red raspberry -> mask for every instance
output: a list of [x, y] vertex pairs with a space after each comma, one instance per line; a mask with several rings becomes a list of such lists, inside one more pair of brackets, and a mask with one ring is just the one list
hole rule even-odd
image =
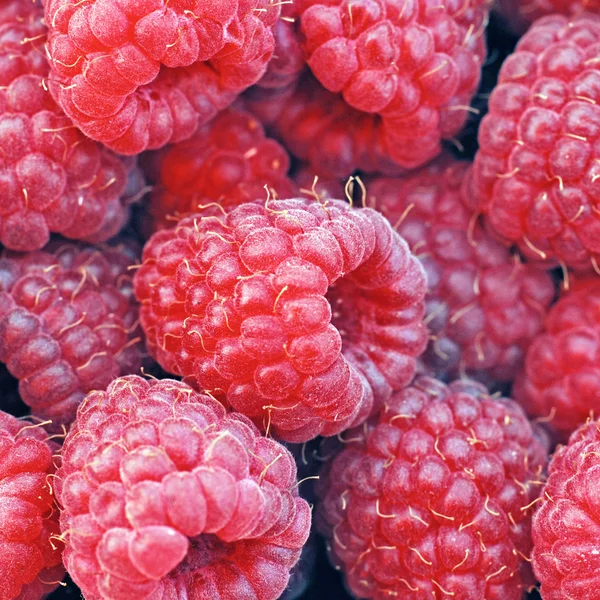
[[282, 593], [309, 533], [311, 516], [309, 505], [298, 496], [295, 464], [289, 452], [277, 442], [260, 436], [250, 421], [237, 413], [227, 414], [218, 402], [175, 380], [147, 381], [135, 375], [115, 380], [105, 392], [91, 392], [81, 406], [75, 423], [65, 441], [62, 466], [58, 472], [58, 500], [62, 504], [61, 527], [66, 543], [63, 561], [86, 597], [97, 600], [179, 598], [274, 600]]
[[317, 524], [330, 540], [333, 561], [343, 570], [352, 592], [361, 598], [417, 600], [454, 598], [458, 600], [520, 600], [532, 579], [526, 558], [530, 551], [531, 502], [539, 495], [539, 478], [546, 461], [544, 448], [533, 435], [531, 426], [521, 408], [509, 398], [492, 399], [484, 386], [468, 380], [455, 381], [447, 387], [435, 379], [417, 378], [413, 386], [394, 394], [378, 418], [364, 427], [347, 433], [346, 447], [333, 461], [318, 483], [322, 486]]
[[480, 149], [475, 158], [473, 183], [480, 209], [487, 214], [492, 227], [510, 243], [517, 243], [525, 256], [537, 260], [558, 261], [575, 268], [588, 268], [593, 265], [600, 271], [597, 262], [600, 251], [600, 106], [600, 69], [596, 62], [600, 41], [600, 21], [593, 18], [569, 19], [556, 15], [539, 20], [521, 39], [515, 52], [503, 64], [497, 85], [490, 97], [489, 114], [484, 117], [479, 130]]
[[[467, 108], [478, 86], [485, 53], [484, 32], [488, 14], [488, 3], [484, 0], [456, 1], [434, 5], [424, 0], [303, 0], [294, 3], [291, 13], [295, 16], [302, 49], [312, 72], [324, 88], [340, 96], [334, 101], [318, 91], [305, 90], [306, 83], [301, 84], [292, 105], [285, 105], [282, 119], [278, 126], [281, 136], [302, 159], [308, 159], [320, 175], [346, 176], [356, 169], [375, 171], [368, 163], [369, 153], [384, 153], [387, 160], [403, 168], [415, 168], [434, 158], [441, 150], [441, 140], [454, 138], [464, 125], [469, 114]], [[337, 130], [313, 136], [320, 121], [328, 130], [335, 121]], [[307, 148], [302, 153], [295, 147], [302, 141], [321, 148]], [[294, 48], [285, 33], [279, 45]], [[296, 119], [300, 105], [305, 114], [301, 122]], [[368, 149], [359, 148], [370, 137]], [[355, 146], [353, 157], [347, 146]], [[324, 169], [337, 165], [336, 172]], [[330, 156], [324, 164], [320, 157]]]
[[554, 305], [548, 314], [544, 324], [545, 328], [532, 342], [527, 352], [524, 368], [516, 379], [514, 393], [517, 400], [521, 402], [530, 415], [544, 418], [554, 430], [566, 437], [592, 414], [600, 414], [600, 398], [598, 394], [600, 387], [600, 281], [596, 276], [579, 282]]
[[58, 511], [55, 506], [50, 478], [54, 471], [53, 460], [53, 447], [47, 440], [48, 436], [41, 427], [16, 418], [0, 411], [0, 520], [2, 527], [0, 534], [0, 582], [0, 600], [40, 600], [57, 587], [64, 575], [58, 533]]
[[497, 0], [494, 4], [494, 8], [503, 18], [513, 31], [522, 34], [528, 27], [532, 23], [542, 17], [558, 13], [570, 16], [578, 15], [584, 12], [596, 14], [600, 12], [600, 2], [597, 0]]
[[306, 71], [297, 83], [275, 91], [254, 87], [244, 98], [245, 106], [266, 125], [270, 126], [274, 133], [295, 156], [308, 163], [312, 171], [320, 177], [331, 178], [343, 178], [349, 176], [357, 169], [370, 173], [396, 174], [403, 171], [390, 156], [390, 149], [386, 141], [381, 118], [353, 109], [340, 96], [327, 91]]
[[49, 67], [43, 56], [46, 30], [42, 22], [43, 10], [31, 2], [11, 0], [0, 8], [0, 243], [12, 249], [22, 251], [38, 250], [48, 241], [51, 231], [70, 238], [103, 241], [116, 234], [126, 219], [127, 213], [120, 199], [125, 190], [128, 168], [120, 159], [82, 135], [44, 89]]
[[600, 600], [600, 591], [598, 537], [600, 533], [600, 516], [598, 506], [598, 491], [600, 487], [600, 442], [599, 423], [592, 421], [582, 426], [571, 435], [567, 446], [559, 446], [550, 461], [548, 479], [539, 508], [534, 517], [532, 529], [534, 545], [532, 555], [534, 572], [541, 584], [541, 592], [544, 600], [570, 600], [574, 598], [584, 598], [588, 600]]
[[91, 390], [105, 388], [115, 376], [138, 371], [141, 363], [140, 339], [137, 335], [138, 308], [134, 297], [128, 267], [137, 259], [132, 249], [124, 246], [100, 248], [70, 245], [51, 244], [43, 251], [21, 255], [5, 252], [0, 258], [0, 361], [6, 364], [11, 374], [18, 379], [21, 397], [35, 415], [52, 420], [55, 426], [70, 423], [82, 398]]
[[143, 265], [134, 277], [136, 295], [142, 304], [141, 321], [151, 353], [167, 371], [189, 377], [268, 431], [272, 427], [283, 440], [297, 442], [321, 435], [334, 435], [365, 417], [394, 391], [408, 384], [415, 372], [415, 358], [426, 347], [427, 333], [423, 323], [425, 276], [422, 267], [383, 217], [370, 209], [354, 210], [345, 202], [297, 199], [243, 204], [226, 213], [209, 212], [182, 219], [175, 229], [156, 233], [144, 247]]
[[462, 191], [462, 184], [470, 167], [470, 163], [457, 161], [448, 156], [443, 157], [419, 171], [402, 178], [378, 178], [367, 183], [368, 195], [367, 202], [383, 212], [421, 260], [428, 274], [427, 317], [431, 338], [429, 347], [423, 358], [424, 370], [442, 378], [454, 377], [466, 373], [486, 381], [511, 381], [522, 364], [525, 350], [533, 338], [542, 330], [544, 318], [555, 293], [552, 280], [546, 272], [520, 262], [519, 258], [491, 237], [467, 206]]
[[158, 153], [152, 164], [153, 171], [158, 174], [158, 181], [151, 194], [149, 211], [152, 217], [154, 230], [173, 226], [182, 215], [195, 213], [205, 205], [215, 202], [232, 205], [267, 197], [265, 186], [271, 187], [275, 196], [288, 197], [294, 194], [295, 186], [287, 177], [290, 163], [287, 153], [275, 140], [266, 137], [262, 125], [246, 111], [235, 109], [230, 109], [223, 112], [213, 121], [198, 130], [190, 140], [171, 146]]
[[48, 51], [54, 78], [50, 85], [52, 94], [78, 127], [90, 137], [123, 154], [135, 154], [189, 138], [198, 126], [205, 123], [230, 104], [240, 92], [254, 83], [263, 75], [274, 48], [273, 28], [280, 14], [280, 4], [269, 0], [173, 0], [93, 0], [78, 4], [68, 0], [46, 0], [46, 20], [50, 28]]
[[294, 171], [292, 175], [292, 179], [298, 190], [301, 195], [316, 199], [323, 201], [329, 199], [343, 198], [347, 196], [352, 199], [355, 186], [355, 180], [351, 178], [349, 182], [345, 182], [341, 179], [322, 178], [317, 176], [308, 164], [300, 164]]

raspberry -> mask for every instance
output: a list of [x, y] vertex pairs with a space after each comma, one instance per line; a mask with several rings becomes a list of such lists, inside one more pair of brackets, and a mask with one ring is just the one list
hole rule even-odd
[[[375, 171], [369, 163], [369, 152], [383, 153], [387, 161], [406, 169], [421, 166], [441, 152], [441, 140], [455, 138], [468, 118], [468, 106], [478, 86], [485, 53], [484, 31], [488, 15], [488, 6], [486, 0], [471, 0], [431, 5], [425, 0], [402, 2], [386, 0], [304, 0], [294, 3], [291, 13], [296, 19], [297, 35], [311, 71], [323, 87], [338, 96], [337, 100], [327, 99], [329, 95], [304, 89], [305, 83], [299, 86], [292, 106], [284, 105], [284, 114], [278, 128], [280, 135], [301, 158], [310, 161], [313, 168], [323, 168], [319, 175], [347, 176], [355, 169]], [[280, 35], [282, 49], [295, 49], [287, 31]], [[335, 121], [335, 129], [315, 136], [317, 126], [330, 129]], [[286, 82], [290, 82], [298, 66], [294, 63]], [[294, 116], [300, 108], [305, 114], [299, 122]], [[369, 148], [361, 147], [369, 137]], [[309, 147], [301, 151], [303, 140]], [[327, 144], [314, 144], [315, 138]], [[335, 165], [339, 170], [325, 171]], [[329, 157], [321, 164], [320, 157]]]
[[455, 381], [447, 387], [434, 379], [418, 377], [413, 386], [393, 394], [380, 416], [363, 427], [347, 433], [346, 448], [332, 461], [319, 482], [322, 497], [316, 523], [330, 540], [332, 560], [342, 569], [352, 592], [361, 598], [419, 600], [451, 597], [462, 600], [520, 600], [532, 577], [526, 558], [530, 552], [531, 502], [539, 495], [539, 478], [547, 458], [521, 408], [509, 398], [492, 399], [484, 386], [469, 380]]
[[525, 408], [530, 415], [547, 419], [554, 430], [566, 437], [592, 414], [600, 414], [600, 399], [598, 395], [600, 384], [600, 282], [597, 277], [582, 279], [551, 308], [544, 323], [545, 330], [533, 340], [527, 352], [524, 367], [515, 382], [515, 397]]
[[0, 519], [2, 526], [0, 533], [0, 581], [0, 600], [40, 600], [57, 587], [64, 575], [58, 533], [58, 512], [55, 506], [50, 477], [54, 471], [52, 455], [54, 448], [47, 440], [47, 434], [38, 426], [16, 418], [0, 411]]
[[296, 466], [290, 453], [276, 441], [262, 437], [249, 420], [238, 414], [227, 414], [218, 402], [175, 380], [147, 381], [134, 375], [111, 382], [106, 392], [96, 391], [88, 395], [64, 444], [57, 496], [62, 506], [61, 529], [66, 540], [64, 563], [85, 596], [99, 600], [162, 598], [276, 600], [285, 589], [291, 568], [296, 563], [309, 533], [311, 516], [309, 505], [297, 495]]
[[176, 1], [162, 0], [94, 0], [75, 4], [69, 0], [46, 0], [46, 20], [50, 28], [48, 52], [53, 74], [50, 88], [53, 95], [75, 124], [88, 136], [123, 154], [135, 154], [189, 138], [198, 126], [209, 121], [222, 109], [232, 103], [239, 93], [257, 81], [263, 75], [274, 48], [273, 28], [280, 14], [279, 4], [268, 0], [180, 0]]
[[288, 585], [280, 600], [300, 600], [305, 593], [312, 582], [316, 560], [317, 546], [315, 537], [311, 536], [304, 547], [299, 561], [291, 572]]
[[596, 14], [600, 12], [600, 3], [596, 0], [498, 0], [494, 7], [497, 11], [504, 19], [513, 31], [522, 34], [528, 27], [533, 22], [543, 17], [557, 13], [572, 16], [580, 14], [584, 12]]
[[51, 231], [73, 239], [104, 241], [118, 232], [127, 216], [121, 197], [125, 191], [128, 168], [121, 160], [79, 133], [45, 90], [49, 69], [43, 55], [46, 31], [42, 22], [43, 10], [31, 2], [11, 0], [0, 9], [0, 243], [13, 250], [28, 251], [40, 249], [48, 240]]
[[600, 436], [597, 422], [592, 421], [583, 425], [571, 435], [567, 446], [559, 446], [550, 461], [548, 478], [539, 508], [534, 517], [532, 529], [534, 545], [532, 555], [534, 572], [541, 584], [541, 592], [544, 600], [568, 600], [579, 597], [594, 600], [600, 599], [600, 587], [598, 579], [598, 553], [597, 544], [600, 522], [598, 507]]
[[354, 181], [353, 179], [345, 186], [342, 179], [335, 179], [323, 178], [316, 176], [308, 164], [301, 164], [295, 170], [292, 175], [292, 179], [298, 189], [299, 193], [305, 196], [314, 198], [323, 201], [329, 199], [344, 198], [346, 194], [346, 186], [349, 197], [352, 198], [354, 187]]
[[461, 186], [470, 168], [470, 163], [457, 161], [448, 156], [444, 156], [430, 165], [401, 179], [378, 178], [367, 183], [368, 195], [367, 202], [383, 212], [421, 260], [428, 274], [427, 318], [432, 341], [422, 359], [425, 371], [445, 379], [465, 373], [484, 381], [511, 381], [522, 364], [525, 350], [531, 341], [543, 328], [543, 321], [554, 295], [554, 285], [548, 273], [521, 262], [518, 257], [492, 238], [466, 204]]
[[266, 186], [273, 189], [273, 193], [280, 197], [288, 197], [294, 194], [295, 186], [287, 177], [290, 163], [287, 153], [275, 140], [266, 137], [262, 125], [248, 113], [242, 110], [230, 109], [223, 112], [213, 121], [198, 130], [191, 139], [169, 147], [157, 154], [152, 167], [158, 174], [158, 181], [151, 194], [149, 211], [154, 220], [154, 229], [175, 225], [178, 216], [197, 212], [204, 205], [217, 202], [235, 205], [267, 196]]
[[383, 217], [371, 209], [353, 210], [346, 202], [331, 200], [322, 204], [314, 200], [297, 199], [243, 204], [226, 213], [215, 211], [184, 218], [175, 229], [156, 233], [144, 247], [143, 264], [134, 277], [136, 295], [142, 304], [140, 314], [150, 352], [167, 371], [190, 378], [202, 389], [210, 390], [234, 409], [252, 418], [261, 429], [274, 430], [284, 441], [301, 442], [319, 435], [334, 435], [365, 417], [394, 391], [408, 384], [415, 371], [415, 358], [426, 347], [427, 333], [423, 323], [425, 278], [422, 267]]
[[318, 176], [331, 179], [348, 177], [357, 169], [370, 173], [396, 174], [403, 171], [391, 158], [380, 118], [349, 107], [340, 96], [327, 91], [306, 71], [297, 83], [275, 91], [255, 87], [244, 96], [245, 107], [271, 128], [274, 133], [295, 156], [308, 163], [311, 170]]
[[4, 252], [0, 257], [0, 361], [6, 364], [10, 373], [19, 380], [19, 394], [35, 415], [53, 421], [53, 425], [68, 424], [74, 418], [77, 406], [86, 393], [95, 389], [104, 389], [114, 377], [139, 370], [141, 363], [140, 337], [136, 337], [138, 312], [128, 271], [136, 256], [132, 249], [125, 246], [99, 248], [72, 245], [64, 246], [56, 242], [42, 251], [21, 255]]
[[510, 243], [517, 243], [525, 256], [536, 260], [560, 262], [577, 269], [596, 266], [600, 247], [600, 152], [599, 148], [600, 134], [600, 71], [595, 61], [600, 43], [600, 21], [592, 18], [569, 19], [557, 15], [541, 19], [521, 38], [514, 53], [505, 61], [500, 71], [499, 82], [490, 97], [489, 114], [484, 117], [479, 130], [480, 149], [475, 158], [473, 184], [480, 210], [487, 214], [491, 226]]

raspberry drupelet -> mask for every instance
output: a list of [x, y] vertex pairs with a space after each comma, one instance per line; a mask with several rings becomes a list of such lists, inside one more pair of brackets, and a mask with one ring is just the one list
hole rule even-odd
[[424, 371], [443, 379], [454, 378], [465, 373], [486, 383], [512, 381], [522, 364], [528, 344], [542, 330], [544, 319], [555, 294], [554, 285], [550, 276], [538, 268], [523, 263], [504, 246], [492, 237], [469, 207], [462, 191], [471, 163], [457, 161], [446, 154], [436, 161], [418, 171], [400, 178], [376, 178], [366, 182], [368, 204], [381, 211], [406, 241], [425, 267], [428, 277], [427, 310], [426, 320], [431, 336], [429, 347], [421, 360]]
[[[442, 140], [455, 138], [466, 122], [471, 99], [476, 91], [485, 54], [484, 32], [488, 16], [488, 4], [483, 0], [457, 0], [434, 5], [424, 0], [327, 0], [303, 0], [294, 2], [287, 12], [295, 21], [295, 31], [309, 68], [319, 83], [304, 75], [296, 89], [292, 102], [283, 102], [277, 133], [300, 159], [308, 160], [319, 175], [347, 176], [355, 169], [372, 172], [381, 171], [370, 155], [383, 154], [385, 160], [404, 170], [421, 166], [440, 153]], [[278, 45], [296, 55], [287, 23], [285, 33], [278, 36]], [[282, 80], [289, 83], [298, 66], [291, 60], [283, 71]], [[278, 79], [275, 72], [266, 84]], [[298, 110], [304, 117], [297, 121]]]
[[46, 0], [46, 20], [50, 29], [48, 53], [52, 69], [51, 92], [63, 109], [86, 135], [123, 154], [135, 154], [189, 138], [198, 126], [207, 122], [233, 102], [240, 92], [256, 82], [264, 73], [274, 50], [273, 28], [280, 14], [280, 3], [269, 0], [168, 0], [91, 0], [76, 4], [68, 0]]
[[266, 137], [263, 127], [258, 120], [244, 110], [232, 108], [223, 112], [213, 121], [199, 129], [192, 138], [158, 152], [151, 160], [151, 168], [157, 175], [150, 198], [149, 210], [154, 230], [174, 226], [181, 216], [195, 213], [205, 205], [215, 202], [236, 205], [267, 196], [265, 185], [278, 197], [288, 197], [294, 193], [296, 187], [287, 176], [290, 165], [289, 157], [285, 149], [273, 139]]
[[49, 68], [43, 53], [47, 30], [43, 24], [43, 9], [31, 2], [9, 0], [0, 7], [0, 242], [6, 247], [20, 251], [38, 250], [46, 244], [52, 231], [73, 239], [103, 241], [117, 234], [127, 218], [126, 202], [122, 198], [126, 189], [128, 172], [134, 168], [80, 133], [53, 100], [46, 88]]
[[520, 40], [515, 52], [502, 64], [498, 84], [491, 94], [488, 114], [484, 117], [479, 130], [479, 150], [475, 158], [473, 177], [473, 190], [480, 210], [486, 214], [492, 227], [511, 244], [516, 243], [526, 257], [579, 269], [600, 269], [598, 262], [600, 246], [600, 69], [596, 61], [600, 44], [600, 19], [588, 16], [570, 20], [563, 16], [555, 15], [538, 20]]
[[62, 508], [60, 523], [65, 543], [64, 562], [74, 581], [78, 584], [86, 598], [97, 600], [131, 599], [176, 600], [183, 598], [276, 600], [287, 586], [290, 570], [298, 560], [310, 530], [311, 512], [307, 502], [298, 496], [295, 463], [290, 453], [279, 443], [261, 436], [250, 420], [236, 413], [227, 414], [221, 403], [175, 380], [147, 381], [135, 375], [115, 380], [105, 392], [91, 392], [80, 407], [76, 420], [64, 443], [62, 465], [57, 474], [57, 496]]
[[329, 539], [332, 560], [343, 572], [351, 590], [359, 598], [416, 600], [453, 598], [459, 600], [521, 600], [525, 589], [533, 583], [527, 557], [531, 550], [531, 503], [538, 497], [546, 455], [522, 409], [511, 399], [490, 397], [485, 386], [463, 379], [447, 386], [434, 379], [419, 376], [412, 386], [393, 394], [377, 418], [345, 434], [345, 449], [328, 465], [319, 482], [321, 498], [317, 514], [317, 526]]
[[573, 432], [566, 446], [559, 446], [549, 463], [547, 481], [538, 509], [533, 518], [532, 532], [534, 545], [532, 555], [534, 572], [541, 585], [541, 593], [544, 600], [569, 600], [580, 597], [589, 600], [600, 600], [600, 593], [598, 540], [600, 533], [600, 516], [598, 506], [598, 491], [600, 487], [600, 423], [590, 420]]
[[52, 490], [54, 468], [53, 461], [54, 443], [48, 441], [48, 435], [42, 427], [29, 421], [19, 419], [0, 411], [0, 521], [2, 525], [0, 532], [0, 600], [40, 600], [55, 589], [64, 576], [64, 570], [61, 559], [61, 547], [59, 533], [58, 512]]
[[5, 363], [10, 373], [19, 380], [19, 393], [36, 417], [52, 420], [54, 427], [72, 422], [78, 405], [86, 393], [95, 389], [103, 389], [117, 376], [138, 371], [141, 365], [142, 347], [138, 324], [138, 309], [128, 268], [137, 260], [133, 246], [99, 247], [68, 245], [53, 241], [45, 250], [23, 255], [4, 252], [0, 257], [0, 361]]
[[565, 438], [589, 417], [600, 414], [600, 399], [598, 393], [600, 386], [600, 280], [594, 275], [575, 281], [550, 310], [545, 320], [544, 331], [540, 332], [532, 342], [527, 352], [524, 367], [515, 380], [514, 389], [515, 398], [522, 404], [529, 414], [546, 421], [551, 428]]
[[134, 277], [136, 295], [141, 303], [140, 316], [150, 352], [167, 371], [186, 377], [251, 419], [264, 430], [272, 430], [285, 441], [300, 442], [322, 435], [334, 435], [363, 420], [395, 390], [407, 385], [415, 374], [416, 358], [426, 347], [427, 331], [423, 321], [426, 281], [422, 266], [384, 217], [370, 209], [355, 209], [340, 200], [291, 199], [242, 204], [225, 213], [215, 209], [182, 219], [174, 229], [156, 233], [144, 247], [143, 264]]

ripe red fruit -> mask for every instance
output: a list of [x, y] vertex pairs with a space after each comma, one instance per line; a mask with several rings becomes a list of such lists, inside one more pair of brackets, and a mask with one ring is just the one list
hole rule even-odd
[[394, 394], [379, 415], [364, 427], [345, 433], [346, 448], [328, 465], [319, 482], [322, 499], [318, 507], [317, 526], [330, 540], [332, 561], [343, 570], [351, 591], [359, 598], [418, 600], [452, 597], [462, 600], [520, 600], [532, 579], [527, 558], [531, 549], [531, 502], [538, 496], [546, 455], [522, 409], [510, 399], [492, 399], [484, 386], [464, 379], [447, 386], [433, 379], [419, 377], [412, 386]]
[[28, 251], [40, 249], [47, 243], [51, 232], [59, 233], [66, 237], [89, 241], [103, 241], [117, 234], [127, 218], [126, 201], [121, 199], [126, 189], [128, 171], [135, 165], [129, 165], [81, 134], [52, 99], [46, 88], [49, 68], [44, 56], [46, 29], [43, 23], [43, 9], [31, 2], [8, 0], [0, 7], [0, 243], [13, 250]]
[[280, 4], [269, 0], [188, 0], [184, 1], [94, 0], [76, 5], [69, 0], [46, 0], [46, 20], [50, 28], [48, 53], [53, 73], [50, 89], [57, 101], [80, 129], [90, 137], [123, 154], [135, 154], [189, 138], [198, 126], [211, 120], [218, 112], [232, 103], [239, 93], [261, 78], [273, 53], [274, 45], [273, 28], [280, 14]]
[[[307, 160], [320, 176], [346, 176], [356, 169], [371, 172], [390, 169], [386, 163], [405, 169], [421, 166], [440, 153], [442, 140], [455, 138], [468, 118], [468, 107], [478, 85], [486, 48], [483, 36], [488, 14], [488, 4], [482, 0], [471, 0], [432, 5], [423, 0], [407, 2], [336, 0], [303, 0], [294, 2], [288, 11], [295, 20], [296, 34], [308, 65], [319, 83], [308, 83], [311, 78], [304, 78], [297, 87], [292, 102], [284, 102], [276, 127], [278, 134], [299, 158]], [[290, 48], [294, 56], [296, 47], [289, 39], [291, 29], [288, 24], [279, 42], [283, 50]], [[282, 78], [285, 83], [291, 82], [298, 65], [294, 62]]]
[[137, 329], [138, 309], [133, 293], [128, 267], [137, 260], [134, 248], [125, 246], [97, 248], [53, 243], [43, 251], [22, 255], [6, 252], [0, 256], [0, 361], [6, 364], [10, 373], [19, 380], [19, 394], [35, 415], [53, 421], [54, 427], [72, 422], [78, 405], [86, 393], [94, 389], [104, 389], [114, 377], [138, 371], [141, 364], [141, 344]]
[[527, 352], [524, 368], [516, 379], [514, 393], [516, 398], [532, 416], [543, 418], [557, 432], [565, 437], [592, 415], [600, 413], [600, 398], [598, 394], [600, 387], [600, 281], [596, 276], [576, 281], [574, 286], [563, 295], [547, 314], [543, 330], [532, 342]]
[[457, 161], [446, 155], [421, 170], [400, 178], [377, 178], [367, 182], [367, 204], [376, 207], [386, 216], [422, 262], [428, 274], [427, 314], [426, 319], [431, 336], [429, 347], [421, 359], [424, 371], [445, 379], [467, 374], [487, 382], [512, 380], [521, 366], [529, 343], [542, 329], [545, 316], [555, 294], [553, 282], [547, 272], [523, 263], [486, 231], [466, 202], [463, 191], [463, 183], [470, 168], [470, 163]]
[[56, 588], [65, 574], [61, 559], [61, 544], [58, 537], [58, 512], [54, 501], [51, 476], [54, 472], [52, 444], [47, 441], [48, 435], [43, 428], [0, 411], [0, 520], [2, 527], [0, 534], [0, 600], [40, 600]]
[[597, 262], [600, 250], [600, 86], [600, 69], [595, 61], [600, 40], [600, 20], [586, 17], [570, 21], [565, 17], [556, 15], [538, 20], [520, 40], [514, 53], [503, 63], [497, 86], [491, 94], [488, 114], [484, 117], [479, 130], [479, 150], [475, 158], [473, 177], [473, 189], [481, 211], [487, 214], [490, 225], [510, 243], [516, 243], [523, 254], [531, 259], [565, 263], [568, 267], [600, 270]]
[[232, 205], [267, 197], [266, 185], [277, 197], [288, 197], [294, 193], [296, 187], [286, 175], [291, 165], [286, 150], [274, 140], [265, 136], [264, 129], [258, 120], [245, 111], [233, 108], [223, 112], [213, 121], [199, 129], [191, 139], [171, 146], [157, 153], [151, 161], [151, 171], [157, 179], [150, 197], [149, 211], [154, 230], [174, 226], [180, 217], [198, 212], [205, 205], [215, 202]]
[[274, 430], [284, 441], [300, 442], [320, 435], [333, 435], [362, 420], [394, 391], [408, 384], [414, 375], [416, 358], [426, 346], [427, 332], [423, 323], [425, 276], [422, 267], [383, 216], [370, 209], [358, 210], [339, 200], [294, 199], [242, 204], [226, 213], [215, 210], [185, 218], [173, 229], [156, 233], [144, 247], [143, 262], [134, 279], [136, 295], [141, 303], [141, 320], [150, 352], [167, 371], [194, 379], [200, 389], [207, 389], [238, 411], [252, 418], [260, 428]]
[[106, 392], [91, 392], [80, 407], [76, 421], [64, 443], [62, 465], [58, 473], [58, 500], [62, 504], [61, 529], [66, 540], [64, 559], [67, 569], [86, 597], [98, 600], [180, 598], [274, 600], [281, 595], [309, 534], [311, 514], [308, 504], [297, 495], [295, 460], [282, 445], [261, 435], [248, 419], [236, 413], [228, 414], [218, 402], [175, 380], [150, 381], [134, 376], [114, 380]]
[[534, 516], [532, 529], [534, 545], [532, 556], [534, 572], [541, 584], [541, 593], [544, 600], [568, 600], [579, 597], [594, 600], [600, 600], [598, 537], [600, 533], [598, 502], [598, 491], [600, 487], [600, 441], [599, 424], [593, 420], [583, 425], [572, 434], [567, 446], [559, 446], [550, 461], [548, 478], [539, 508]]

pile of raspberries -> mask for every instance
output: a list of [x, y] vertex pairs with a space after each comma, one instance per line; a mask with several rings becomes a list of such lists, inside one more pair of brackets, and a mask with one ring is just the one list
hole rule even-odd
[[4, 0], [0, 1], [0, 600], [600, 600], [600, 2], [594, 0]]

